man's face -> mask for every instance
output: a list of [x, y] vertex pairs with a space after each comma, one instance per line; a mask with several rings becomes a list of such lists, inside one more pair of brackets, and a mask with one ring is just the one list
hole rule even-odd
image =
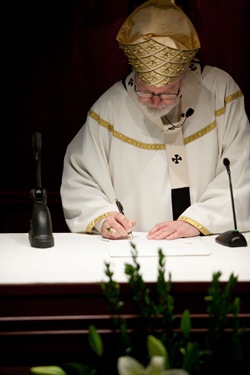
[[169, 84], [161, 87], [158, 87], [144, 84], [136, 75], [135, 82], [135, 90], [139, 103], [145, 108], [152, 114], [156, 116], [163, 116], [170, 112], [178, 103], [180, 98], [179, 94], [180, 92], [181, 79], [179, 76], [176, 80]]

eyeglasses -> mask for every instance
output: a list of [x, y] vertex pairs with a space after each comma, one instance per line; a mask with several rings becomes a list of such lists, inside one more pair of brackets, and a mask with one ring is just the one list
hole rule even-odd
[[180, 90], [180, 86], [177, 93], [172, 93], [166, 92], [157, 94], [153, 92], [149, 91], [137, 90], [136, 85], [134, 85], [134, 89], [135, 93], [137, 93], [138, 96], [148, 98], [153, 98], [154, 96], [158, 96], [161, 100], [174, 99], [179, 96]]

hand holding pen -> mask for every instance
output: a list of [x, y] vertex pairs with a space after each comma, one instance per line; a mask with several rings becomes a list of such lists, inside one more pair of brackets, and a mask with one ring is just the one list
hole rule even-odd
[[[118, 209], [121, 214], [125, 215], [123, 207], [121, 203], [121, 202], [116, 199], [116, 204]], [[130, 239], [134, 239], [133, 238], [132, 230], [128, 232], [128, 234], [130, 238]]]
[[101, 233], [103, 237], [113, 239], [124, 239], [128, 238], [133, 239], [132, 231], [132, 227], [136, 224], [134, 220], [130, 220], [125, 216], [123, 207], [120, 201], [116, 200], [116, 205], [118, 209], [119, 212], [115, 211], [112, 211], [107, 217], [102, 224]]

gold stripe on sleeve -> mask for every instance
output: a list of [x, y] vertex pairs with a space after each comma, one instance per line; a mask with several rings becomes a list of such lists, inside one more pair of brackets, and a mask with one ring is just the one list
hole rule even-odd
[[112, 212], [107, 212], [99, 216], [90, 222], [87, 227], [86, 230], [87, 233], [91, 233], [92, 232], [92, 228], [93, 229], [97, 222], [107, 217]]
[[211, 235], [211, 233], [204, 227], [200, 224], [194, 220], [188, 217], [184, 216], [181, 216], [177, 219], [180, 220], [184, 221], [190, 224], [196, 228], [204, 235]]

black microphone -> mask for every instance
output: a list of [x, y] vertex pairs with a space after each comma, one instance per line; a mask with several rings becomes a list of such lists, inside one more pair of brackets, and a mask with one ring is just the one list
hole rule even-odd
[[193, 108], [189, 108], [185, 114], [183, 113], [182, 112], [181, 117], [185, 117], [182, 123], [178, 125], [174, 125], [167, 117], [168, 116], [165, 116], [167, 120], [172, 126], [167, 130], [172, 130], [180, 128], [185, 124], [187, 118], [193, 115], [194, 111], [194, 109]]
[[232, 184], [231, 177], [230, 163], [229, 159], [225, 158], [224, 157], [223, 162], [226, 168], [229, 178], [229, 183], [231, 199], [232, 208], [233, 214], [234, 226], [234, 230], [232, 231], [227, 231], [223, 233], [216, 237], [215, 241], [220, 244], [225, 246], [232, 247], [243, 247], [247, 246], [247, 242], [244, 236], [238, 231], [236, 217], [234, 200]]
[[31, 246], [37, 248], [49, 248], [54, 246], [54, 239], [52, 231], [52, 224], [51, 217], [49, 209], [47, 205], [47, 189], [42, 188], [41, 177], [41, 161], [42, 141], [42, 137], [40, 133], [37, 132], [32, 135], [32, 144], [33, 152], [36, 163], [36, 187], [30, 191], [30, 196], [33, 203], [32, 206], [32, 213], [30, 223], [29, 237], [29, 241]]
[[187, 114], [183, 114], [180, 116], [187, 118], [193, 115], [194, 111], [194, 109], [193, 108], [189, 108], [186, 113]]

